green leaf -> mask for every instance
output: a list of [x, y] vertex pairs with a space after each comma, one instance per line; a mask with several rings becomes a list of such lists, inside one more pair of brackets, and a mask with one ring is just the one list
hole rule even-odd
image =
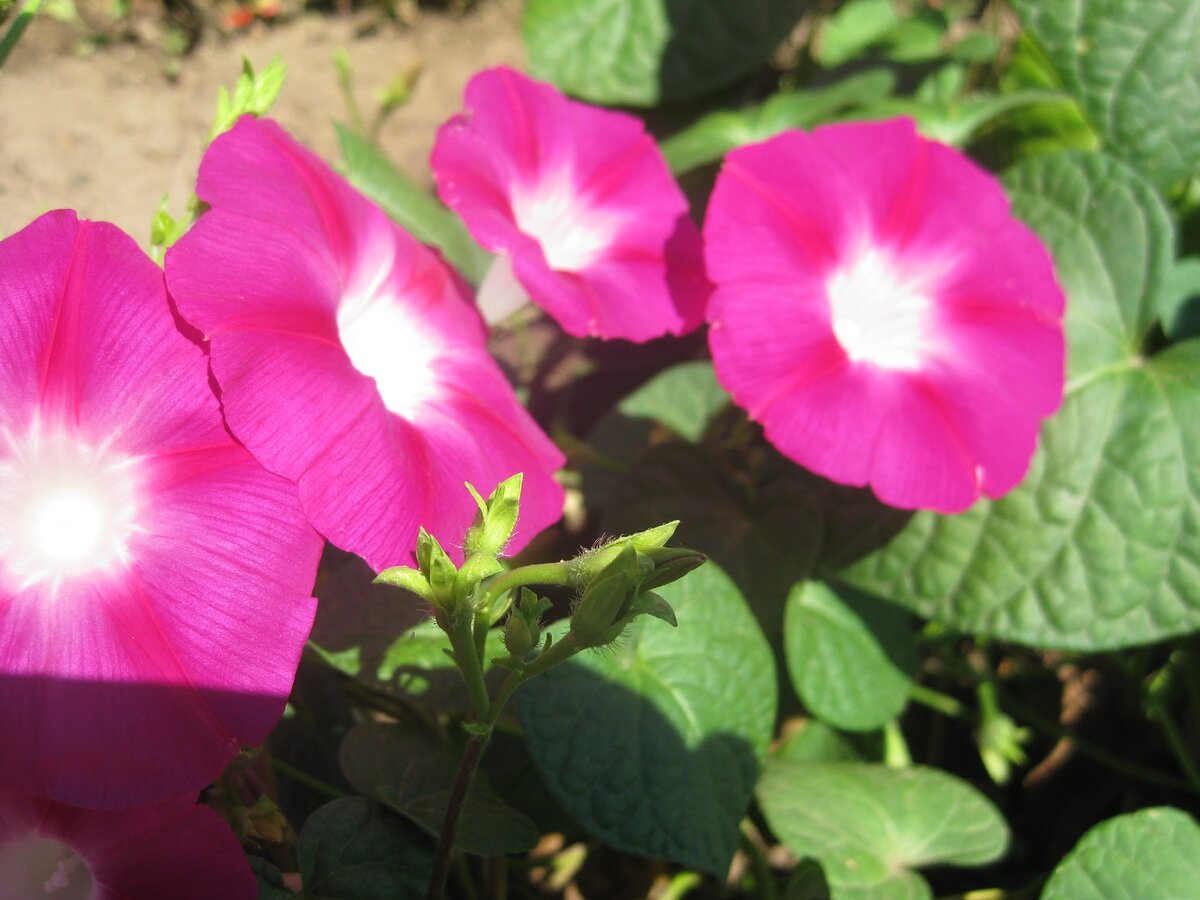
[[336, 800], [320, 808], [309, 817], [299, 837], [297, 850], [305, 897], [311, 900], [394, 900], [398, 897], [424, 896], [432, 866], [432, 847], [424, 834], [404, 820], [364, 797], [349, 797]]
[[459, 219], [435, 198], [420, 188], [399, 172], [379, 149], [349, 129], [336, 125], [347, 176], [352, 184], [380, 206], [391, 218], [420, 241], [438, 248], [449, 262], [474, 286], [480, 283], [491, 262], [491, 256], [472, 239]]
[[852, 75], [830, 86], [818, 89], [777, 93], [762, 103], [734, 111], [721, 110], [706, 115], [664, 142], [661, 148], [671, 170], [677, 175], [719, 160], [729, 151], [739, 146], [764, 141], [787, 129], [811, 127], [843, 110], [876, 102], [888, 96], [895, 86], [895, 75], [884, 69], [874, 69]]
[[1161, 298], [1160, 311], [1165, 331], [1172, 340], [1200, 337], [1200, 257], [1191, 256], [1176, 261], [1166, 280]]
[[864, 761], [864, 754], [851, 738], [819, 720], [809, 718], [799, 730], [791, 734], [771, 751], [773, 758], [810, 763], [851, 762]]
[[896, 27], [900, 21], [893, 0], [849, 0], [827, 19], [814, 48], [813, 55], [818, 63], [827, 68], [835, 68], [862, 54], [865, 50], [875, 44]]
[[723, 875], [737, 843], [739, 822], [745, 812], [774, 727], [775, 681], [770, 648], [733, 583], [711, 562], [684, 579], [661, 589], [678, 616], [678, 629], [648, 615], [637, 620], [617, 645], [602, 652], [585, 652], [533, 679], [519, 691], [520, 713], [531, 753], [554, 797], [592, 835], [616, 848]]
[[522, 31], [534, 76], [553, 82], [565, 91], [595, 103], [652, 106], [664, 101], [697, 97], [742, 79], [764, 63], [776, 45], [782, 41], [810, 4], [808, 0], [540, 0], [528, 0], [522, 21]]
[[905, 708], [918, 661], [915, 637], [907, 615], [898, 608], [848, 588], [808, 581], [797, 584], [790, 593], [785, 614], [784, 636], [787, 664], [794, 688], [808, 710], [825, 722], [848, 731], [876, 730]]
[[913, 870], [930, 865], [979, 866], [1001, 858], [1008, 845], [1008, 827], [994, 806], [969, 784], [939, 770], [920, 767], [901, 769], [855, 763], [808, 763], [770, 759], [757, 788], [758, 801], [773, 832], [798, 858], [813, 858], [821, 862], [833, 900], [872, 900], [876, 898], [931, 898], [929, 885]]
[[232, 94], [223, 87], [218, 90], [218, 109], [208, 139], [210, 144], [217, 137], [231, 128], [242, 115], [264, 116], [269, 112], [282, 89], [287, 69], [286, 65], [276, 56], [260, 74], [255, 72], [248, 58], [243, 57], [243, 71], [236, 82]]
[[618, 408], [624, 414], [631, 417], [652, 419], [691, 441], [699, 441], [712, 414], [729, 402], [729, 396], [718, 383], [711, 362], [697, 361], [679, 364], [663, 371], [622, 400]]
[[1130, 163], [1161, 188], [1194, 174], [1200, 162], [1200, 54], [1195, 53], [1200, 36], [1200, 0], [1014, 0], [1013, 5], [1028, 29], [1041, 43], [1067, 88], [1079, 99], [1084, 111], [1109, 151]]
[[[440, 832], [461, 751], [425, 732], [385, 723], [367, 723], [351, 730], [342, 742], [340, 756], [343, 773], [356, 790], [379, 801], [412, 821], [435, 838]], [[523, 852], [535, 845], [539, 833], [531, 821], [498, 798], [492, 791], [484, 777], [479, 776], [474, 781], [462, 811], [455, 842], [457, 848], [471, 854], [489, 856]]]
[[1005, 182], [1013, 200], [1015, 213], [1037, 231], [1053, 252], [1057, 273], [1069, 300], [1065, 323], [1068, 343], [1068, 378], [1081, 379], [1116, 363], [1125, 363], [1141, 354], [1143, 340], [1157, 314], [1161, 284], [1172, 266], [1174, 234], [1169, 213], [1156, 191], [1129, 169], [1111, 158], [1091, 153], [1064, 153], [1025, 160], [1006, 173]]
[[842, 118], [846, 120], [876, 120], [905, 116], [913, 118], [920, 133], [929, 138], [958, 147], [966, 146], [984, 126], [1012, 111], [1047, 103], [1060, 96], [1052, 92], [1030, 90], [991, 95], [984, 94], [949, 100], [933, 100], [907, 97], [885, 98], [849, 112]]
[[1040, 444], [1024, 483], [999, 501], [983, 501], [954, 518], [920, 512], [887, 548], [854, 566], [843, 577], [862, 588], [959, 629], [1042, 646], [1098, 650], [1152, 641], [1200, 627], [1200, 342], [1182, 344], [1146, 361], [1141, 346], [1155, 317], [1174, 237], [1161, 201], [1134, 173], [1112, 160], [1089, 155], [1065, 154], [1022, 162], [1008, 179], [1017, 210], [1048, 242], [1068, 298], [1066, 329], [1069, 347], [1067, 396], [1059, 413], [1043, 427]]
[[1200, 896], [1200, 828], [1188, 813], [1169, 807], [1157, 807], [1115, 817], [1090, 829], [1053, 872], [1041, 895], [1041, 900], [1124, 900], [1128, 898], [1179, 898]]

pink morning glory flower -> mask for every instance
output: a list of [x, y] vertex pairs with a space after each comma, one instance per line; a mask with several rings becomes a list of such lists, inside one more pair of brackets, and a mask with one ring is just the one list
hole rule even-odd
[[730, 153], [717, 182], [705, 223], [706, 259], [716, 290], [709, 308], [710, 344], [719, 379], [783, 454], [841, 484], [870, 485], [881, 501], [902, 508], [928, 508], [948, 513], [964, 510], [982, 495], [999, 497], [1020, 482], [1029, 466], [1041, 420], [1060, 406], [1064, 379], [1063, 299], [1046, 249], [1032, 232], [1013, 217], [1000, 184], [958, 152], [919, 136], [910, 120], [834, 125], [809, 133], [793, 132]]
[[568, 100], [553, 88], [504, 67], [477, 73], [466, 88], [465, 113], [450, 119], [439, 131], [431, 159], [440, 197], [462, 217], [473, 236], [488, 249], [501, 255], [497, 265], [509, 266], [531, 298], [573, 335], [645, 341], [669, 333], [679, 335], [700, 325], [710, 286], [705, 277], [698, 231], [687, 215], [688, 205], [656, 145], [638, 118]]
[[60, 211], [47, 214], [0, 244], [0, 721], [7, 723], [0, 747], [0, 786], [41, 792], [58, 801], [88, 807], [124, 807], [200, 789], [214, 779], [243, 742], [260, 743], [281, 715], [316, 609], [311, 594], [321, 543], [301, 514], [294, 485], [265, 471], [225, 432], [202, 351], [176, 329], [161, 272], [119, 229]]
[[14, 900], [47, 896], [53, 900], [131, 900], [135, 898], [170, 898], [174, 900], [253, 900], [258, 894], [256, 882], [236, 838], [225, 823], [208, 807], [194, 803], [191, 798], [175, 799], [119, 811], [94, 811], [62, 805], [40, 796], [0, 790], [0, 897]]
[[266, 468], [298, 483], [302, 505], [311, 523], [333, 543], [364, 558], [376, 570], [411, 560], [419, 524], [449, 545], [465, 534], [477, 508], [462, 484], [467, 480], [486, 496], [504, 477], [524, 472], [521, 520], [510, 550], [518, 549], [561, 514], [564, 493], [552, 477], [563, 458], [525, 411], [486, 348], [486, 330], [458, 280], [435, 254], [395, 226], [382, 212], [271, 121], [245, 118], [213, 143], [202, 162], [197, 192], [211, 208], [166, 256], [167, 283], [183, 317], [204, 333], [228, 426]]

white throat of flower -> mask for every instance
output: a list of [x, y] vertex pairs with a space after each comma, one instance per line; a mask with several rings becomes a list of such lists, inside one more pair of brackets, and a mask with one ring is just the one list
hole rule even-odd
[[359, 372], [373, 379], [387, 409], [407, 419], [412, 419], [439, 394], [435, 365], [441, 347], [436, 335], [429, 333], [411, 307], [395, 294], [390, 284], [394, 259], [394, 247], [381, 245], [368, 258], [337, 309], [337, 324], [340, 341], [352, 364]]
[[67, 845], [53, 839], [32, 836], [0, 845], [0, 898], [29, 898], [45, 897], [49, 900], [91, 900], [96, 894], [94, 878], [85, 861]]
[[62, 580], [105, 572], [128, 562], [127, 541], [136, 530], [137, 494], [136, 461], [57, 432], [46, 433], [34, 426], [22, 440], [0, 429], [0, 564], [12, 588], [20, 590], [45, 581], [56, 587]]
[[621, 217], [596, 208], [583, 197], [571, 172], [565, 168], [543, 177], [534, 184], [526, 186], [515, 185], [511, 199], [512, 210], [517, 226], [522, 232], [538, 241], [548, 265], [556, 271], [579, 272], [595, 262], [610, 246], [621, 224]]
[[832, 329], [836, 338], [852, 362], [870, 364], [886, 370], [911, 371], [920, 369], [936, 347], [933, 334], [933, 295], [944, 267], [936, 265], [919, 269], [903, 267], [886, 251], [867, 243], [833, 272], [826, 282]]

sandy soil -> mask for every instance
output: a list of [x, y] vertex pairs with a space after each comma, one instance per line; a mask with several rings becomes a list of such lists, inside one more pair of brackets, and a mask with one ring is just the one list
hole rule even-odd
[[460, 107], [463, 87], [473, 71], [500, 63], [522, 66], [524, 58], [518, 32], [518, 0], [482, 0], [469, 14], [454, 16], [424, 11], [411, 26], [394, 25], [364, 38], [354, 33], [361, 20], [311, 15], [228, 38], [209, 38], [183, 60], [177, 80], [164, 76], [162, 52], [134, 44], [115, 45], [82, 59], [73, 54], [74, 41], [57, 22], [36, 20], [0, 75], [0, 237], [14, 232], [48, 209], [71, 206], [88, 218], [114, 221], [145, 246], [149, 240], [150, 221], [163, 193], [170, 193], [172, 212], [180, 212], [191, 192], [203, 144], [212, 121], [218, 85], [233, 85], [245, 55], [259, 68], [278, 55], [289, 65], [288, 79], [273, 114], [292, 133], [330, 161], [338, 155], [332, 121], [348, 119], [331, 56], [343, 46], [354, 64], [356, 95], [366, 117], [376, 108], [379, 89], [416, 62], [424, 66], [410, 103], [393, 113], [380, 135], [381, 144], [400, 168], [423, 183], [430, 183], [427, 160], [437, 126]]

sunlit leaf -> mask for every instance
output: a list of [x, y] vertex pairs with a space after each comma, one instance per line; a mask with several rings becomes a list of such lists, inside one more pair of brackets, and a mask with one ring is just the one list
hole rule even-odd
[[1129, 898], [1179, 898], [1200, 896], [1200, 829], [1193, 818], [1183, 811], [1168, 807], [1159, 807], [1115, 817], [1090, 829], [1057, 867], [1043, 889], [1040, 900], [1125, 900]]
[[758, 800], [771, 829], [797, 857], [816, 859], [821, 865], [833, 900], [873, 900], [877, 898], [931, 898], [928, 883], [914, 870], [931, 865], [979, 866], [997, 860], [1006, 850], [1009, 837], [1007, 825], [993, 805], [969, 784], [938, 770], [921, 767], [901, 769], [856, 763], [807, 763], [772, 758], [767, 765], [757, 789]]

